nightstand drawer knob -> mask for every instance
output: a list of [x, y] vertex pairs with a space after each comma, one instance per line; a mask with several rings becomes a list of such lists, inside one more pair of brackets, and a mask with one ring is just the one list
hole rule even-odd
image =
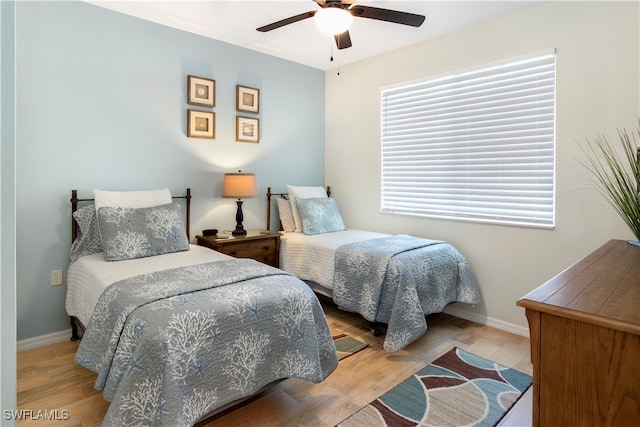
[[237, 255], [237, 251], [235, 250], [234, 249], [231, 253], [232, 256], [236, 256]]

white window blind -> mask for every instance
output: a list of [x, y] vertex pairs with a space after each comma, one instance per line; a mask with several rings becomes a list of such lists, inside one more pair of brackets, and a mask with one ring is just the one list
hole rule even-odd
[[554, 227], [555, 133], [555, 50], [546, 53], [474, 69], [435, 79], [382, 90], [382, 187], [381, 208], [383, 212], [441, 217], [544, 227]]

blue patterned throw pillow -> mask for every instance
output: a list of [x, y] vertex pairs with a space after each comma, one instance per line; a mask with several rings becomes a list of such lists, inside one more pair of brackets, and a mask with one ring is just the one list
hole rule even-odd
[[98, 220], [105, 257], [106, 261], [114, 261], [146, 257], [168, 253], [189, 250], [189, 244], [183, 223], [180, 204], [169, 204], [145, 208], [99, 207], [98, 212]]
[[297, 198], [296, 203], [301, 222], [303, 232], [310, 235], [317, 234], [347, 230], [340, 214], [337, 203], [333, 198]]

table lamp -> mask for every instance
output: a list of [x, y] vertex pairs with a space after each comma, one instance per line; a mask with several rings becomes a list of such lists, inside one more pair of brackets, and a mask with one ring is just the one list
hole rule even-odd
[[247, 233], [242, 224], [243, 220], [242, 203], [243, 198], [257, 197], [257, 189], [255, 177], [255, 174], [251, 173], [243, 173], [239, 170], [238, 173], [226, 173], [224, 176], [222, 197], [227, 198], [236, 198], [237, 207], [236, 218], [236, 228], [232, 232], [232, 236], [246, 236]]

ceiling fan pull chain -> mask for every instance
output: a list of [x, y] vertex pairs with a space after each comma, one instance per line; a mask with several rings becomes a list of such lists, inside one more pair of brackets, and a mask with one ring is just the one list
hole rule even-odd
[[[337, 61], [338, 65], [337, 75], [340, 75], [340, 62], [339, 58], [340, 52], [339, 49], [336, 54]], [[332, 62], [334, 61], [333, 48], [333, 43], [331, 43], [330, 51], [330, 62]]]

